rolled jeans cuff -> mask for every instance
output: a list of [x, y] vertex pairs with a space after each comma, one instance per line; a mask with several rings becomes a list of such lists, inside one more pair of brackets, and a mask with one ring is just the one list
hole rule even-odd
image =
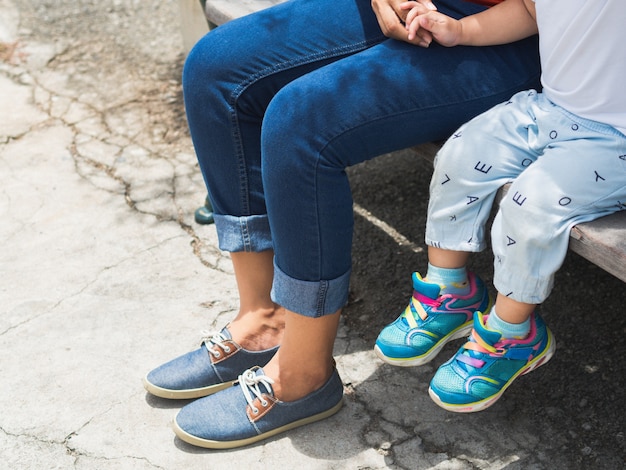
[[237, 216], [214, 214], [214, 220], [219, 242], [219, 248], [224, 251], [231, 252], [260, 252], [273, 249], [272, 239], [267, 215]]
[[339, 277], [331, 280], [305, 281], [292, 278], [279, 269], [274, 262], [274, 275], [271, 296], [273, 301], [289, 310], [307, 317], [315, 318], [335, 313], [347, 304], [351, 270]]

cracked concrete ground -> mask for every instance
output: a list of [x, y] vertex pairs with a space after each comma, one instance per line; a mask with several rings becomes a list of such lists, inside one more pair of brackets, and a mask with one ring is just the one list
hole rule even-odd
[[[553, 296], [543, 309], [557, 337], [558, 352], [549, 365], [517, 381], [497, 405], [479, 415], [453, 415], [437, 408], [425, 393], [434, 369], [458, 347], [450, 345], [434, 363], [418, 369], [394, 369], [376, 360], [371, 348], [378, 330], [398, 313], [410, 294], [409, 273], [426, 265], [421, 246], [429, 168], [406, 151], [388, 155], [350, 170], [357, 204], [411, 240], [411, 244], [399, 244], [361, 215], [356, 216], [352, 294], [336, 344], [336, 358], [346, 389], [346, 407], [334, 417], [244, 449], [218, 452], [196, 449], [176, 439], [168, 425], [181, 405], [146, 395], [140, 378], [151, 368], [196, 346], [201, 331], [222, 327], [237, 310], [237, 293], [228, 257], [218, 251], [214, 227], [195, 225], [192, 212], [204, 200], [204, 190], [185, 123], [180, 84], [183, 54], [176, 1], [146, 2], [134, 0], [0, 0], [0, 380], [0, 469], [109, 469], [250, 468], [256, 464], [272, 468], [338, 469], [623, 469], [625, 455], [624, 428], [624, 284], [576, 256], [569, 256]], [[476, 258], [475, 267], [489, 277], [490, 261], [488, 254]]]

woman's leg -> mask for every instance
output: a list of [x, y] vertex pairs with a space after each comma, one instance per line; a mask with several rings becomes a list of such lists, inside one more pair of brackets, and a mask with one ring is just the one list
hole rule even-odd
[[[192, 139], [209, 192], [214, 211], [221, 219], [217, 225], [218, 232], [223, 232], [234, 223], [223, 216], [244, 217], [265, 215], [266, 211], [261, 176], [261, 127], [267, 106], [281, 88], [298, 77], [384, 40], [368, 2], [361, 0], [292, 0], [224, 24], [209, 33], [197, 43], [188, 56], [183, 74], [183, 86], [186, 110]], [[222, 244], [231, 245], [230, 240], [219, 240]], [[252, 249], [243, 241], [244, 249]]]
[[240, 311], [228, 327], [234, 338], [247, 348], [256, 350], [278, 344], [284, 322], [284, 312], [269, 299], [273, 270], [273, 245], [266, 214], [265, 200], [261, 176], [260, 137], [262, 121], [268, 104], [283, 86], [296, 78], [336, 60], [364, 49], [384, 39], [367, 2], [347, 0], [337, 1], [318, 1], [298, 0], [228, 23], [211, 32], [194, 47], [186, 63], [183, 82], [186, 107], [192, 137], [202, 171], [208, 186], [221, 248], [231, 253], [241, 301]]
[[[290, 310], [313, 316], [336, 312], [344, 299], [351, 262], [352, 206], [351, 192], [345, 168], [385, 152], [444, 137], [452, 133], [460, 123], [498, 102], [508, 99], [522, 82], [504, 75], [517, 66], [508, 62], [515, 49], [483, 48], [436, 48], [422, 49], [397, 41], [388, 41], [298, 78], [281, 89], [270, 103], [264, 118], [261, 137], [264, 191], [275, 252], [275, 301]], [[304, 287], [296, 282], [290, 288], [289, 279], [316, 283], [323, 279], [324, 299], [318, 299], [314, 291], [310, 300], [297, 296], [295, 305], [289, 296]], [[524, 79], [524, 86], [534, 82], [535, 77]], [[336, 299], [331, 305], [320, 300]]]
[[[240, 305], [238, 313], [228, 326], [231, 334], [243, 348], [254, 351], [258, 351], [274, 347], [280, 344], [284, 327], [284, 309], [273, 302], [270, 297], [270, 293], [273, 277], [273, 251], [269, 250], [261, 252], [242, 252], [230, 253], [240, 298]], [[255, 325], [254, 331], [250, 331], [250, 324]]]
[[[463, 120], [477, 112], [475, 106], [487, 107], [510, 96], [515, 87], [503, 80], [497, 93], [483, 87], [485, 78], [476, 66], [479, 61], [496, 60], [487, 51], [436, 49], [423, 50], [395, 41], [388, 41], [299, 78], [282, 88], [270, 103], [263, 122], [261, 139], [264, 188], [275, 252], [275, 276], [273, 286], [273, 299], [288, 310], [321, 322], [325, 315], [334, 314], [344, 305], [347, 297], [351, 261], [352, 201], [345, 168], [386, 151], [445, 136]], [[282, 390], [296, 386], [283, 381], [297, 376], [298, 370], [288, 371], [291, 365], [279, 359], [289, 354], [284, 349], [265, 367]], [[474, 74], [457, 71], [468, 83], [442, 88], [441, 84], [451, 63]], [[320, 336], [310, 336], [298, 342], [301, 352], [309, 343], [321, 340]], [[322, 366], [329, 363], [329, 356], [308, 356]], [[289, 339], [291, 330], [287, 327], [281, 348]], [[309, 391], [316, 387], [311, 382]], [[467, 105], [458, 105], [463, 99]]]
[[286, 312], [285, 334], [279, 350], [272, 360], [264, 367], [265, 374], [274, 379], [273, 389], [276, 397], [281, 400], [290, 402], [299, 399], [320, 388], [330, 377], [334, 368], [332, 353], [341, 311], [331, 314], [316, 318], [307, 317], [294, 312]]
[[170, 398], [193, 398], [213, 393], [229, 385], [244, 370], [254, 365], [264, 365], [273, 356], [281, 339], [285, 313], [270, 297], [273, 270], [273, 244], [268, 223], [261, 175], [260, 138], [262, 121], [268, 103], [285, 84], [311, 71], [384, 40], [368, 1], [362, 0], [295, 0], [228, 23], [212, 31], [198, 42], [188, 57], [183, 74], [184, 98], [192, 139], [208, 189], [221, 249], [231, 252], [240, 298], [240, 308], [234, 320], [220, 332], [204, 339], [199, 349], [175, 358], [150, 372], [144, 380], [146, 388], [155, 395]]

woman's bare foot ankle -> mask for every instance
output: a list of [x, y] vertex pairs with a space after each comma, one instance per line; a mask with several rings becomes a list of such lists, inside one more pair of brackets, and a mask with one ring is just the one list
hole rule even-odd
[[272, 385], [275, 397], [282, 401], [288, 402], [300, 399], [323, 386], [328, 380], [333, 373], [334, 363], [331, 358], [327, 365], [323, 363], [315, 364], [305, 364], [304, 362], [297, 364], [291, 364], [296, 367], [291, 367], [279, 358], [280, 349], [276, 355], [263, 369], [265, 375], [275, 380]]
[[284, 309], [276, 305], [275, 308], [240, 314], [227, 326], [233, 339], [243, 348], [252, 351], [258, 351], [268, 349], [276, 346], [281, 343], [284, 331]]

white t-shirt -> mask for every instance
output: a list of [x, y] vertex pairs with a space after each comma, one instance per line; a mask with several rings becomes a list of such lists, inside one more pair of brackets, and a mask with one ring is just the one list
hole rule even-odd
[[611, 125], [626, 135], [626, 0], [535, 0], [539, 33], [543, 91], [551, 101], [582, 117]]

